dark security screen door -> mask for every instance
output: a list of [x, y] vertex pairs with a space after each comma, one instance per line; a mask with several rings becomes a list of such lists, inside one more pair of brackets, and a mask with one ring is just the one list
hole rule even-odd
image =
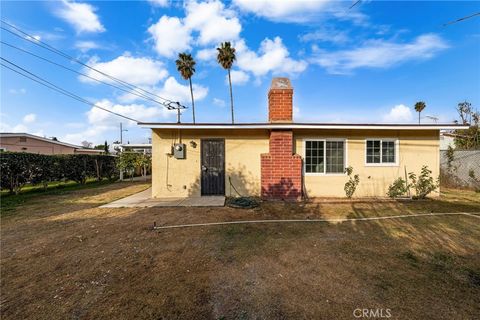
[[201, 141], [201, 195], [225, 195], [225, 144], [223, 139], [206, 139]]

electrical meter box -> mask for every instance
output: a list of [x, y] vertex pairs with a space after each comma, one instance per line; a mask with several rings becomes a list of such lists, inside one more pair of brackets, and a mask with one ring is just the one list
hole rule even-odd
[[179, 159], [185, 159], [186, 151], [186, 145], [182, 143], [175, 143], [173, 147], [173, 152], [174, 158]]

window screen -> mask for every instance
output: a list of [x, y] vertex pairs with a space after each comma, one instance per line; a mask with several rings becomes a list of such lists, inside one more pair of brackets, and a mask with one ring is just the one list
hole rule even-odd
[[324, 173], [324, 141], [306, 141], [306, 146], [305, 169], [307, 173]]
[[344, 141], [326, 141], [326, 173], [344, 173]]
[[305, 173], [343, 173], [345, 165], [344, 152], [344, 141], [317, 141], [313, 140], [311, 141], [306, 141], [305, 146]]
[[370, 164], [391, 163], [396, 163], [396, 154], [395, 141], [371, 140], [366, 140], [366, 163]]

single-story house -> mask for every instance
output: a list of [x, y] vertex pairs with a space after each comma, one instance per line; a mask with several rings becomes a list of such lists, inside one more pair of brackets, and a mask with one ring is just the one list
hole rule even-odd
[[344, 171], [346, 167], [352, 166], [354, 174], [359, 174], [361, 181], [354, 196], [368, 197], [373, 196], [384, 197], [390, 184], [397, 178], [405, 176], [405, 171], [419, 173], [423, 165], [428, 166], [435, 178], [439, 176], [440, 162], [439, 142], [441, 129], [458, 129], [467, 127], [453, 124], [353, 124], [323, 123], [293, 123], [293, 90], [289, 78], [273, 78], [268, 95], [268, 123], [196, 123], [138, 123], [141, 127], [152, 128], [152, 197], [206, 196], [211, 195], [242, 195], [261, 196], [265, 199], [275, 199], [294, 200], [306, 195], [310, 197], [345, 197], [344, 186], [348, 178]]
[[0, 133], [0, 151], [21, 152], [50, 155], [57, 154], [100, 154], [104, 152], [104, 150], [91, 149], [63, 142], [34, 135], [26, 133]]

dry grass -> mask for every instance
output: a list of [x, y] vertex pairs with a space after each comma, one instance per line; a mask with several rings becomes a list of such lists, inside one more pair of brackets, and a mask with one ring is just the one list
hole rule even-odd
[[471, 319], [477, 317], [480, 303], [480, 228], [479, 218], [464, 216], [425, 217], [406, 219], [328, 224], [238, 225], [156, 231], [150, 230], [154, 220], [159, 225], [247, 219], [361, 217], [428, 212], [480, 212], [479, 195], [472, 192], [447, 190], [441, 199], [415, 202], [359, 203], [314, 203], [299, 205], [268, 202], [253, 211], [228, 208], [197, 208], [99, 209], [99, 205], [144, 189], [145, 184], [125, 183], [69, 192], [62, 195], [40, 196], [31, 199], [2, 219], [1, 254], [1, 311], [3, 319], [94, 319], [98, 318], [189, 319], [249, 319], [253, 318], [284, 319], [310, 318], [321, 319], [351, 319], [354, 308], [390, 308], [393, 319]]

